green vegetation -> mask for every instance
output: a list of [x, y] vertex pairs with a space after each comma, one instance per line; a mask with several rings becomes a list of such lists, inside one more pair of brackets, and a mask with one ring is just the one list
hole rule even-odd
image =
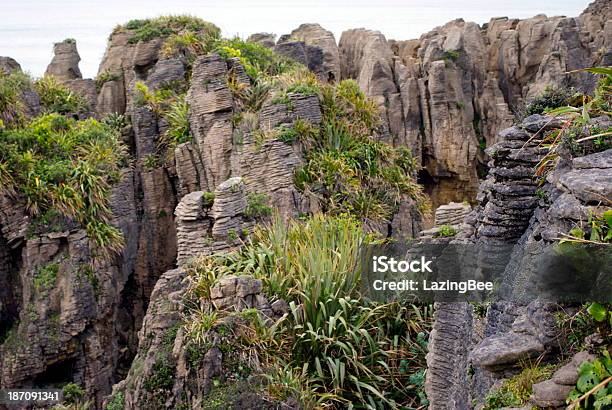
[[123, 128], [128, 125], [128, 120], [125, 115], [116, 113], [112, 113], [105, 116], [102, 120], [103, 123], [108, 126], [112, 129], [118, 132], [121, 132]]
[[244, 213], [245, 216], [250, 219], [259, 219], [264, 218], [271, 215], [272, 209], [269, 205], [269, 199], [267, 195], [263, 194], [253, 193], [247, 194], [247, 206]]
[[144, 381], [143, 386], [147, 391], [154, 392], [159, 392], [159, 390], [171, 390], [174, 384], [174, 367], [170, 364], [165, 356], [160, 356], [154, 364], [152, 368], [152, 374]]
[[62, 391], [64, 402], [70, 404], [76, 404], [80, 402], [85, 396], [85, 390], [78, 385], [74, 383], [68, 383], [62, 387]]
[[156, 38], [165, 37], [186, 31], [206, 34], [207, 35], [219, 35], [220, 31], [216, 26], [199, 18], [187, 15], [180, 15], [176, 16], [162, 16], [150, 19], [138, 19], [132, 20], [124, 25], [117, 26], [113, 33], [124, 32], [128, 31], [131, 35], [128, 41], [131, 45], [141, 41], [149, 41]]
[[546, 87], [542, 93], [534, 98], [523, 108], [517, 113], [517, 117], [521, 119], [534, 114], [542, 114], [550, 110], [570, 105], [574, 101], [580, 98], [580, 95], [575, 93], [573, 90], [564, 88], [558, 88]]
[[193, 63], [197, 55], [203, 55], [210, 52], [220, 40], [220, 31], [215, 27], [214, 29], [204, 30], [199, 32], [187, 30], [179, 33], [173, 34], [166, 39], [161, 50], [162, 56], [169, 58], [182, 56], [186, 57], [189, 64]]
[[202, 193], [203, 201], [203, 206], [207, 208], [213, 207], [212, 206], [214, 202], [215, 196], [214, 192], [206, 191]]
[[579, 72], [588, 72], [601, 76], [594, 96], [580, 95], [573, 98], [570, 105], [543, 111], [549, 115], [555, 117], [561, 117], [565, 120], [565, 124], [562, 128], [547, 132], [539, 131], [541, 140], [540, 146], [547, 149], [547, 153], [536, 167], [536, 176], [543, 178], [555, 165], [559, 157], [559, 152], [562, 148], [567, 149], [575, 155], [584, 155], [605, 150], [612, 146], [612, 129], [600, 130], [596, 127], [588, 127], [588, 123], [592, 117], [603, 115], [612, 115], [612, 67], [596, 67], [575, 71]]
[[438, 232], [433, 236], [438, 237], [450, 237], [454, 236], [458, 233], [456, 229], [452, 226], [448, 225], [447, 225], [440, 226]]
[[[269, 377], [268, 392], [278, 399], [294, 397], [309, 409], [316, 405], [344, 407], [354, 404], [367, 404], [374, 408], [419, 407], [427, 403], [422, 391], [424, 359], [430, 311], [428, 307], [418, 307], [397, 302], [381, 304], [364, 299], [360, 294], [360, 274], [358, 263], [360, 245], [371, 242], [373, 238], [364, 235], [361, 225], [349, 217], [326, 217], [317, 215], [303, 223], [292, 220], [286, 224], [277, 218], [269, 227], [256, 229], [251, 240], [236, 252], [199, 258], [191, 269], [194, 297], [209, 297], [211, 286], [224, 275], [250, 275], [262, 279], [267, 294], [285, 299], [290, 303], [290, 314], [272, 327], [258, 324], [258, 315], [247, 315], [252, 327], [247, 340], [239, 340], [241, 347], [248, 346], [256, 350]], [[210, 314], [205, 314], [195, 309], [188, 325], [198, 330], [200, 343], [211, 323]]]
[[271, 50], [259, 44], [245, 41], [237, 37], [234, 38], [221, 40], [213, 50], [225, 59], [235, 58], [239, 59], [247, 74], [252, 80], [282, 74], [297, 66], [297, 63], [290, 60], [275, 53]]
[[237, 231], [233, 228], [230, 228], [227, 233], [227, 238], [229, 243], [232, 244], [238, 239], [238, 235]]
[[612, 243], [612, 209], [606, 210], [600, 216], [593, 213], [589, 215], [586, 225], [586, 227], [581, 223], [570, 230], [569, 234], [562, 234], [561, 243], [576, 243], [607, 244]]
[[50, 263], [40, 268], [34, 276], [34, 283], [35, 289], [39, 292], [43, 292], [47, 291], [51, 289], [55, 286], [56, 281], [59, 270], [59, 265], [56, 263]]
[[121, 80], [122, 74], [110, 71], [105, 71], [101, 73], [95, 78], [95, 80], [96, 88], [99, 93], [102, 87], [106, 82]]
[[25, 74], [19, 71], [14, 71], [10, 74], [6, 74], [3, 70], [0, 70], [0, 130], [7, 127], [22, 125], [26, 121], [25, 114], [25, 107], [21, 99], [23, 91], [31, 90], [33, 86], [31, 78]]
[[443, 52], [443, 55], [442, 59], [447, 62], [450, 61], [457, 61], [460, 56], [460, 51], [456, 50], [449, 50]]
[[552, 365], [522, 364], [523, 370], [517, 375], [504, 382], [501, 387], [488, 395], [485, 399], [485, 405], [482, 410], [493, 410], [505, 407], [521, 407], [527, 404], [532, 393], [532, 386], [550, 377], [556, 368]]
[[62, 85], [52, 76], [46, 76], [37, 80], [32, 79], [27, 75], [17, 70], [7, 75], [3, 70], [0, 74], [0, 130], [4, 128], [14, 128], [24, 126], [27, 121], [25, 109], [22, 98], [24, 92], [35, 91], [40, 96], [40, 102], [44, 112], [49, 113], [73, 114], [85, 112], [89, 109], [84, 98], [78, 94], [71, 91], [66, 87]]
[[105, 410], [123, 410], [125, 405], [125, 400], [123, 392], [119, 392], [110, 397], [105, 407]]
[[321, 86], [321, 100], [323, 111], [323, 123], [319, 132], [307, 133], [307, 138], [300, 141], [306, 148], [306, 165], [296, 172], [295, 183], [298, 189], [310, 192], [318, 198], [324, 211], [335, 215], [347, 213], [366, 220], [384, 220], [391, 217], [404, 196], [410, 197], [417, 202], [421, 211], [425, 213], [429, 211], [427, 199], [413, 177], [418, 168], [409, 150], [404, 148], [395, 148], [373, 137], [376, 133], [380, 122], [379, 113], [372, 101], [368, 100], [353, 80], [346, 80], [335, 86]]
[[27, 211], [34, 216], [44, 215], [52, 209], [67, 218], [75, 220], [85, 228], [90, 239], [103, 256], [119, 251], [124, 243], [121, 232], [109, 224], [111, 213], [109, 206], [110, 186], [121, 178], [121, 167], [126, 165], [127, 152], [116, 131], [93, 119], [78, 121], [54, 113], [38, 117], [22, 127], [0, 130], [0, 187], [11, 192], [17, 192], [24, 197]]
[[81, 95], [73, 92], [66, 87], [62, 85], [52, 76], [46, 76], [34, 82], [34, 89], [38, 94], [42, 105], [48, 113], [56, 113], [65, 114], [86, 112], [89, 108], [87, 103]]
[[183, 96], [170, 103], [169, 107], [165, 114], [165, 118], [168, 123], [168, 129], [166, 136], [174, 146], [191, 140], [191, 137], [188, 112], [189, 107]]
[[94, 268], [89, 264], [82, 264], [78, 267], [77, 274], [78, 278], [85, 278], [91, 286], [95, 297], [97, 298], [100, 293], [100, 283], [98, 278], [94, 271]]
[[570, 394], [566, 402], [571, 405], [568, 408], [576, 410], [585, 409], [603, 410], [612, 406], [612, 359], [608, 350], [604, 350], [602, 354], [592, 362], [585, 362], [581, 364], [578, 371], [579, 377], [575, 388]]
[[185, 92], [181, 84], [167, 84], [162, 88], [152, 91], [142, 82], [137, 82], [135, 86], [136, 91], [135, 98], [136, 106], [145, 107], [154, 113], [159, 117], [163, 117], [168, 122], [168, 128], [158, 143], [158, 150], [157, 155], [161, 156], [163, 152], [176, 146], [192, 139], [189, 122], [189, 106], [185, 99]]

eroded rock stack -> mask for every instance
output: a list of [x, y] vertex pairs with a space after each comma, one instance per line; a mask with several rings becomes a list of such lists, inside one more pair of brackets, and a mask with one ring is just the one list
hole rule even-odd
[[[471, 233], [457, 240], [476, 244], [492, 254], [498, 251], [498, 247], [510, 246], [515, 248], [505, 267], [503, 288], [507, 287], [506, 300], [492, 303], [488, 308], [484, 322], [474, 319], [465, 312], [472, 309], [464, 303], [436, 304], [436, 315], [428, 359], [428, 380], [426, 386], [433, 408], [463, 408], [461, 402], [452, 402], [452, 397], [464, 397], [469, 389], [469, 402], [482, 400], [502, 380], [515, 374], [520, 363], [539, 356], [550, 357], [555, 355], [555, 339], [558, 334], [554, 317], [557, 306], [541, 298], [533, 299], [531, 289], [538, 286], [538, 255], [542, 255], [547, 247], [590, 215], [600, 213], [603, 199], [612, 197], [609, 178], [612, 161], [612, 150], [571, 158], [570, 152], [561, 152], [561, 159], [555, 169], [548, 173], [545, 184], [538, 189], [534, 181], [535, 168], [544, 153], [538, 145], [543, 136], [561, 127], [562, 120], [537, 115], [525, 118], [524, 122], [500, 132], [500, 141], [488, 149], [491, 158], [489, 178], [481, 185], [479, 196], [480, 205], [465, 219]], [[541, 406], [561, 406], [566, 400], [560, 394], [569, 392], [571, 383], [548, 381], [534, 387], [533, 404]], [[460, 366], [465, 372], [470, 365], [474, 367], [470, 389], [466, 388], [465, 380], [455, 383], [442, 371], [430, 371], [438, 367], [449, 370]], [[593, 118], [584, 128], [584, 136], [592, 127], [608, 129], [612, 124], [607, 117]], [[467, 327], [475, 330], [471, 333], [456, 332]]]

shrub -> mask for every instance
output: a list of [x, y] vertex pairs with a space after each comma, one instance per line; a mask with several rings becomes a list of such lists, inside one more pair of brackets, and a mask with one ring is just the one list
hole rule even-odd
[[34, 285], [35, 289], [39, 292], [43, 292], [47, 291], [51, 289], [55, 286], [56, 281], [59, 270], [59, 265], [56, 263], [50, 263], [40, 268], [34, 277]]
[[192, 63], [197, 56], [206, 54], [213, 50], [216, 45], [220, 40], [220, 32], [217, 28], [216, 30], [206, 30], [198, 32], [187, 30], [169, 36], [165, 41], [161, 50], [162, 56], [166, 58], [171, 58], [181, 56], [187, 57], [187, 62]]
[[34, 82], [34, 89], [39, 95], [41, 104], [48, 113], [52, 112], [65, 114], [70, 113], [77, 113], [86, 112], [89, 108], [85, 99], [80, 95], [71, 91], [65, 86], [61, 84], [52, 76], [46, 76]]
[[70, 404], [75, 404], [81, 401], [85, 396], [85, 390], [78, 385], [74, 383], [68, 383], [62, 387], [62, 390], [64, 401]]
[[546, 87], [544, 91], [539, 95], [535, 97], [528, 103], [520, 114], [522, 118], [535, 114], [542, 114], [547, 110], [563, 107], [569, 105], [575, 93], [570, 89]]
[[551, 376], [556, 366], [550, 365], [524, 364], [521, 373], [509, 379], [502, 384], [500, 388], [488, 395], [485, 399], [485, 405], [483, 410], [492, 410], [504, 407], [521, 407], [527, 403], [532, 393], [532, 386], [546, 379]]
[[321, 92], [321, 102], [323, 110], [323, 123], [318, 133], [309, 133], [307, 138], [300, 140], [306, 148], [306, 164], [295, 173], [295, 186], [302, 191], [309, 190], [317, 195], [325, 212], [336, 214], [349, 213], [361, 219], [372, 220], [385, 220], [391, 217], [405, 194], [416, 200], [423, 212], [428, 212], [428, 204], [425, 196], [413, 176], [417, 169], [416, 163], [407, 149], [392, 147], [376, 138], [380, 120], [377, 108], [365, 96], [355, 81], [342, 81], [337, 87], [325, 86]]
[[116, 113], [110, 113], [105, 116], [102, 120], [103, 123], [108, 126], [115, 131], [120, 132], [128, 125], [128, 120], [125, 115]]
[[103, 257], [122, 248], [122, 236], [120, 231], [109, 225], [111, 214], [109, 203], [111, 185], [121, 177], [121, 168], [127, 165], [127, 150], [120, 140], [119, 134], [108, 126], [93, 119], [78, 121], [56, 114], [40, 116], [22, 128], [0, 131], [0, 170], [6, 170], [10, 178], [1, 179], [4, 188], [18, 192], [24, 197], [27, 211], [34, 216], [43, 215], [52, 208], [68, 219], [76, 220], [86, 230], [93, 245], [97, 246]]
[[163, 16], [151, 19], [140, 19], [132, 20], [122, 26], [115, 27], [114, 33], [127, 30], [131, 31], [131, 36], [128, 41], [131, 45], [141, 41], [149, 41], [155, 38], [165, 37], [185, 31], [198, 32], [207, 35], [218, 35], [221, 30], [213, 24], [196, 17], [185, 15], [180, 15], [176, 16]]
[[169, 363], [167, 358], [163, 357], [158, 357], [152, 368], [152, 374], [144, 380], [143, 386], [147, 391], [154, 392], [161, 390], [170, 390], [174, 384], [174, 367]]
[[444, 226], [440, 226], [438, 232], [433, 236], [438, 237], [451, 237], [456, 235], [457, 234], [457, 230], [452, 226], [448, 225], [442, 225]]
[[593, 362], [583, 362], [580, 366], [578, 370], [579, 377], [576, 384], [576, 388], [571, 392], [567, 399], [567, 403], [571, 404], [572, 408], [587, 409], [605, 409], [612, 404], [612, 359], [608, 351], [604, 350], [601, 356], [597, 357]]
[[[348, 407], [352, 404], [370, 403], [372, 407], [383, 408], [415, 407], [426, 403], [422, 390], [423, 371], [428, 317], [428, 309], [399, 303], [381, 304], [362, 299], [360, 293], [359, 249], [361, 245], [371, 240], [363, 234], [362, 227], [351, 218], [331, 218], [318, 215], [303, 223], [292, 221], [286, 224], [278, 218], [268, 227], [256, 229], [251, 241], [236, 252], [201, 258], [197, 272], [192, 272], [194, 297], [204, 297], [212, 282], [227, 274], [248, 274], [262, 279], [267, 294], [280, 297], [290, 302], [290, 315], [272, 327], [256, 325], [255, 345], [272, 369], [270, 392], [280, 399], [296, 395], [306, 400], [304, 392], [311, 391], [309, 402], [315, 401], [322, 406]], [[301, 374], [298, 381], [291, 375]]]
[[203, 200], [203, 206], [208, 208], [212, 206], [214, 202], [215, 196], [214, 192], [206, 191], [202, 194]]
[[247, 194], [247, 205], [244, 214], [248, 218], [252, 219], [263, 218], [268, 216], [272, 213], [272, 208], [268, 204], [269, 200], [267, 195], [255, 193]]
[[31, 90], [33, 86], [30, 77], [20, 71], [14, 71], [8, 75], [2, 70], [0, 70], [0, 130], [4, 127], [9, 127], [23, 125], [25, 121], [25, 107], [21, 99], [23, 92]]
[[123, 392], [117, 392], [117, 393], [111, 396], [105, 407], [105, 410], [124, 410], [125, 402], [125, 400]]
[[266, 76], [277, 75], [287, 71], [296, 65], [290, 60], [275, 53], [271, 50], [259, 44], [245, 41], [237, 37], [230, 39], [225, 39], [219, 42], [214, 51], [225, 59], [238, 58], [245, 69], [248, 76], [253, 80]]
[[168, 129], [165, 134], [166, 140], [169, 140], [171, 146], [173, 146], [187, 142], [192, 139], [190, 131], [189, 116], [188, 114], [189, 110], [189, 104], [185, 101], [184, 96], [179, 96], [177, 99], [170, 103], [163, 117], [168, 121]]

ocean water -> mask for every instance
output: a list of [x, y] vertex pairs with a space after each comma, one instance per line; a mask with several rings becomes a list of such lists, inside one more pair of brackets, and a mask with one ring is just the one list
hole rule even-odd
[[288, 33], [302, 23], [316, 22], [334, 33], [337, 42], [345, 29], [364, 27], [381, 31], [389, 39], [407, 39], [416, 38], [435, 27], [457, 18], [461, 18], [481, 24], [489, 21], [491, 17], [503, 16], [525, 18], [538, 14], [576, 16], [589, 4], [588, 0], [404, 0], [330, 0], [292, 1], [270, 0], [258, 1], [238, 0], [234, 1], [186, 0], [163, 1], [157, 0], [55, 0], [0, 0], [0, 56], [13, 56], [27, 71], [36, 76], [42, 75], [51, 59], [53, 43], [68, 38], [75, 38], [81, 58], [80, 68], [85, 77], [95, 77], [106, 46], [107, 39], [114, 26], [132, 19], [152, 17], [164, 14], [192, 14], [214, 23], [221, 28], [225, 36], [238, 35], [244, 37], [256, 32], [270, 32], [280, 35]]

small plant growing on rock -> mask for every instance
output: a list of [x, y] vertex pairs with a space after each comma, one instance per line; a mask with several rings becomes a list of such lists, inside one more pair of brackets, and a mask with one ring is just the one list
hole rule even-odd
[[231, 228], [232, 229], [229, 229], [227, 234], [228, 236], [228, 242], [233, 243], [238, 239], [238, 235], [235, 229]]
[[252, 193], [247, 195], [247, 206], [244, 213], [245, 217], [250, 219], [254, 219], [263, 218], [269, 216], [272, 212], [272, 208], [268, 205], [269, 199], [267, 195], [258, 193]]
[[609, 408], [612, 404], [612, 359], [608, 351], [605, 349], [601, 356], [597, 358], [592, 362], [585, 362], [581, 364], [578, 370], [579, 376], [576, 387], [567, 398], [568, 408], [576, 410], [583, 409], [590, 409], [601, 410]]
[[106, 125], [107, 125], [112, 129], [119, 132], [128, 125], [128, 120], [125, 115], [116, 113], [110, 113], [101, 120]]
[[152, 374], [144, 380], [143, 386], [147, 391], [152, 392], [159, 393], [160, 390], [170, 390], [174, 384], [174, 368], [168, 361], [167, 357], [158, 357], [152, 369]]
[[567, 106], [571, 104], [574, 99], [575, 101], [576, 93], [571, 89], [546, 87], [542, 93], [534, 98], [522, 109], [517, 113], [517, 117], [521, 119], [534, 114], [543, 114], [545, 111]]
[[171, 146], [173, 146], [190, 141], [192, 137], [190, 132], [189, 115], [189, 106], [183, 97], [178, 97], [175, 101], [171, 102], [165, 112], [164, 117], [168, 123], [168, 129], [165, 135], [167, 141], [169, 141]]
[[203, 206], [207, 208], [213, 207], [212, 206], [214, 202], [215, 196], [214, 192], [209, 191], [205, 191], [202, 195], [203, 201]]
[[117, 392], [117, 393], [110, 397], [105, 407], [105, 410], [124, 410], [125, 402], [125, 400], [123, 392]]
[[448, 225], [447, 225], [440, 226], [438, 232], [433, 236], [438, 237], [450, 237], [454, 236], [458, 233], [456, 229], [452, 226]]
[[85, 390], [78, 385], [74, 383], [69, 383], [62, 387], [62, 391], [63, 397], [65, 402], [69, 404], [76, 404], [82, 400], [85, 396]]
[[521, 407], [527, 403], [532, 393], [532, 386], [550, 377], [555, 369], [555, 365], [539, 365], [539, 363], [521, 363], [523, 369], [520, 373], [504, 382], [499, 389], [489, 394], [485, 399], [485, 404], [482, 410], [493, 410], [505, 407]]
[[99, 93], [103, 85], [108, 82], [115, 81], [116, 81], [122, 78], [122, 74], [121, 73], [113, 72], [108, 70], [99, 74], [95, 79], [96, 88]]
[[147, 154], [143, 159], [143, 167], [147, 170], [152, 170], [160, 166], [160, 160], [157, 156], [156, 154]]
[[59, 264], [55, 263], [49, 263], [40, 268], [38, 272], [34, 275], [34, 285], [36, 290], [40, 292], [44, 292], [49, 290], [53, 288], [55, 284], [59, 270]]

